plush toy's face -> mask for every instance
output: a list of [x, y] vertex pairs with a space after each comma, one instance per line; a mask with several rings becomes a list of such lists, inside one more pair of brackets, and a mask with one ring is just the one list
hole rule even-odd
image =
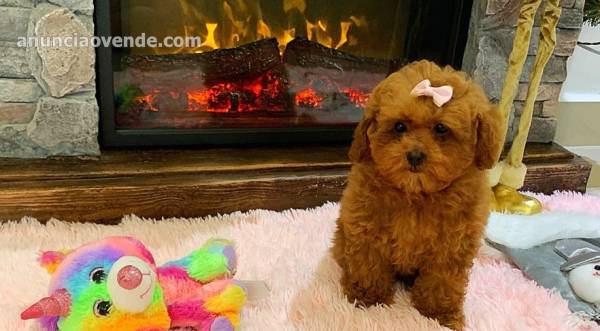
[[600, 264], [595, 263], [591, 264], [587, 264], [577, 267], [569, 272], [569, 282], [574, 292], [582, 299], [590, 303], [600, 303]]
[[85, 245], [69, 253], [47, 252], [42, 255], [40, 261], [52, 274], [50, 289], [50, 297], [41, 300], [23, 313], [22, 318], [42, 318], [43, 326], [50, 330], [141, 330], [148, 331], [169, 330], [170, 321], [164, 301], [162, 290], [157, 281], [155, 264], [151, 255], [140, 242], [128, 237], [112, 237]]

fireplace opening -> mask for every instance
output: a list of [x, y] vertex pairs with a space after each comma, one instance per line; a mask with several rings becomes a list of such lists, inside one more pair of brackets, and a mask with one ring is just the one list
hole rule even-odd
[[471, 2], [466, 0], [437, 1], [433, 0], [357, 0], [335, 1], [301, 0], [113, 0], [109, 2], [97, 1], [96, 25], [98, 35], [125, 36], [152, 36], [160, 40], [170, 37], [198, 37], [200, 43], [192, 46], [170, 47], [142, 47], [98, 49], [98, 78], [102, 125], [102, 141], [106, 147], [124, 146], [209, 145], [260, 143], [274, 144], [305, 142], [348, 141], [354, 127], [361, 117], [370, 92], [377, 83], [408, 61], [425, 58], [444, 64], [460, 66], [465, 45]]

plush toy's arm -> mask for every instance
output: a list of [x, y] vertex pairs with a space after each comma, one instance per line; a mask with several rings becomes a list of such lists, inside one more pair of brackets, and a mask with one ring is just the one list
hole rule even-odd
[[183, 267], [187, 272], [190, 277], [200, 282], [205, 283], [221, 278], [230, 278], [235, 274], [237, 266], [237, 257], [232, 242], [221, 239], [212, 239], [207, 242], [200, 248], [181, 260], [169, 263], [166, 265], [177, 265]]

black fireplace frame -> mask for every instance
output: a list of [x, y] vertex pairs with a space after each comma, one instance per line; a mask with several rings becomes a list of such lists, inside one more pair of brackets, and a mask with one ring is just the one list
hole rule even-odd
[[[109, 47], [99, 47], [96, 52], [97, 58], [96, 70], [97, 95], [100, 111], [100, 142], [103, 148], [130, 147], [165, 147], [255, 145], [271, 145], [346, 143], [350, 141], [354, 127], [253, 128], [227, 129], [117, 129], [115, 119], [115, 111], [113, 81], [113, 50]], [[431, 10], [437, 10], [442, 19], [451, 18], [453, 28], [449, 33], [448, 46], [436, 61], [460, 69], [467, 39], [473, 0], [428, 0], [429, 5], [411, 8], [411, 21], [408, 26], [416, 26], [419, 20]], [[410, 32], [406, 47], [409, 60], [428, 58], [427, 47], [438, 32], [434, 24], [426, 28]], [[95, 0], [95, 35], [102, 37], [111, 36], [111, 9], [119, 5], [119, 0]], [[438, 9], [440, 5], [448, 7], [443, 10]]]

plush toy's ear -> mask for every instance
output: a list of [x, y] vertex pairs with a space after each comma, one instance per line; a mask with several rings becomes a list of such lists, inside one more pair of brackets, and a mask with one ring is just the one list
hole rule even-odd
[[475, 157], [475, 161], [478, 168], [482, 170], [490, 169], [497, 163], [504, 144], [502, 132], [502, 122], [503, 120], [499, 110], [495, 105], [491, 105], [478, 114], [477, 121], [477, 139]]
[[53, 274], [57, 268], [67, 255], [71, 251], [65, 250], [61, 251], [50, 251], [42, 252], [38, 259], [39, 265], [46, 269], [49, 274]]

